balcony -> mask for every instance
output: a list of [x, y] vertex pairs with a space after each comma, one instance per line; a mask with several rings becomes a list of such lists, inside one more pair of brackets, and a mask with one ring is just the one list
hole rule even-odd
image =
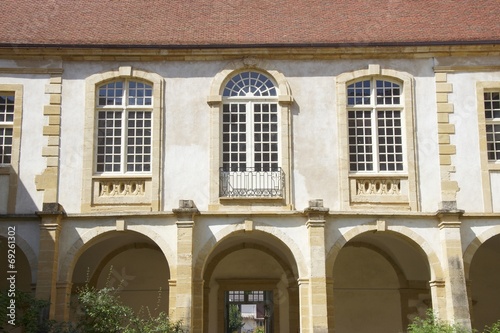
[[284, 198], [285, 179], [285, 175], [282, 168], [278, 168], [266, 171], [259, 169], [246, 167], [243, 171], [231, 171], [220, 167], [220, 181], [219, 185], [221, 198]]

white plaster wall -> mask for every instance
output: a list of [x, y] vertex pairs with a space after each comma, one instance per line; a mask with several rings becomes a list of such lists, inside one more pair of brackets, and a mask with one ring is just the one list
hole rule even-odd
[[[361, 60], [305, 61], [267, 60], [263, 62], [265, 68], [281, 71], [288, 81], [295, 101], [291, 108], [292, 116], [292, 179], [294, 208], [303, 210], [311, 199], [322, 198], [326, 206], [337, 211], [340, 207], [338, 120], [335, 91], [335, 77], [342, 73], [367, 68], [369, 64], [378, 64], [382, 67], [407, 72], [415, 77], [415, 99], [416, 151], [418, 166], [421, 209], [427, 212], [437, 211], [440, 198], [440, 179], [433, 65], [432, 59], [408, 59], [394, 60], [367, 59]], [[65, 62], [64, 67], [60, 200], [68, 212], [79, 212], [81, 200], [81, 180], [83, 139], [85, 78], [96, 73], [115, 69], [121, 65], [127, 65], [156, 73], [165, 78], [164, 112], [163, 179], [163, 209], [168, 210], [177, 207], [179, 199], [193, 199], [201, 211], [208, 210], [210, 175], [209, 171], [210, 157], [210, 109], [206, 102], [214, 76], [226, 66], [228, 62], [220, 61], [200, 62], [153, 62], [149, 63], [77, 62]], [[475, 84], [469, 73], [448, 76], [456, 88], [450, 98], [456, 105], [456, 120], [471, 116], [465, 107], [475, 97], [475, 91], [469, 88]], [[457, 164], [466, 165], [457, 169], [456, 179], [464, 179], [479, 172], [478, 166], [471, 162], [467, 151], [474, 147], [474, 138], [464, 135], [457, 139]], [[465, 209], [477, 209], [481, 197], [472, 185], [465, 183], [458, 195]], [[457, 133], [475, 133], [472, 122], [457, 123]], [[468, 193], [479, 199], [465, 200], [460, 198], [469, 197]], [[486, 75], [480, 77], [486, 81]]]
[[[45, 118], [43, 114], [43, 106], [48, 103], [48, 98], [45, 94], [45, 86], [48, 82], [48, 75], [40, 75], [14, 74], [9, 75], [3, 74], [0, 78], [0, 84], [21, 84], [23, 87], [23, 95], [21, 139], [21, 148], [18, 187], [16, 201], [16, 213], [33, 213], [38, 210], [41, 210], [43, 193], [36, 190], [35, 177], [44, 171], [46, 164], [45, 159], [42, 155], [42, 147], [45, 146], [46, 140], [42, 134], [45, 123]], [[30, 61], [25, 64], [30, 65]]]
[[[450, 122], [455, 125], [456, 135], [452, 136], [452, 144], [455, 144], [457, 153], [453, 160], [456, 167], [456, 173], [452, 176], [452, 180], [457, 180], [460, 190], [457, 194], [457, 204], [459, 208], [469, 212], [484, 212], [483, 191], [481, 176], [481, 165], [479, 141], [478, 108], [476, 90], [476, 83], [482, 81], [500, 81], [500, 72], [487, 72], [485, 73], [460, 73], [448, 74], [448, 82], [453, 83], [453, 93], [449, 95], [449, 101], [454, 104], [454, 114], [450, 115]], [[496, 182], [494, 177], [492, 177], [492, 189], [500, 187], [500, 182]]]

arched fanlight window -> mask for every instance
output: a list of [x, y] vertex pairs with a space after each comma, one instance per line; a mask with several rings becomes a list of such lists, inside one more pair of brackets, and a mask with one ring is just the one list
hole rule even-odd
[[278, 96], [275, 85], [266, 75], [256, 72], [250, 72], [246, 71], [235, 75], [226, 84], [223, 94], [224, 97], [248, 97], [252, 96], [257, 97]]

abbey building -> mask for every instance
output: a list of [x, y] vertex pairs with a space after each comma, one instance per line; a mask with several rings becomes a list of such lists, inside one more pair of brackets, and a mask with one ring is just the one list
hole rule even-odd
[[[411, 320], [431, 307], [440, 319], [479, 329], [500, 319], [500, 33], [498, 2], [487, 0], [480, 8], [471, 1], [389, 1], [383, 4], [365, 0], [342, 2], [261, 1], [256, 3], [196, 0], [188, 6], [184, 2], [96, 1], [48, 1], [32, 3], [24, 0], [5, 4], [0, 41], [0, 246], [2, 275], [15, 270], [15, 287], [51, 301], [49, 318], [71, 321], [76, 290], [85, 284], [116, 287], [125, 304], [158, 307], [196, 333], [227, 333], [229, 307], [236, 306], [245, 318], [242, 333], [264, 327], [267, 333], [390, 333], [404, 332]], [[8, 266], [9, 237], [15, 237], [15, 267]], [[9, 280], [2, 279], [0, 288], [9, 289]]]

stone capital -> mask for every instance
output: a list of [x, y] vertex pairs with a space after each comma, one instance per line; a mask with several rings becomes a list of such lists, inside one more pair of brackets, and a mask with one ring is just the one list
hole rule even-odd
[[199, 211], [196, 206], [193, 200], [179, 200], [179, 207], [172, 210], [177, 217], [178, 221], [177, 223], [178, 227], [192, 227], [194, 224], [194, 216], [199, 214]]

